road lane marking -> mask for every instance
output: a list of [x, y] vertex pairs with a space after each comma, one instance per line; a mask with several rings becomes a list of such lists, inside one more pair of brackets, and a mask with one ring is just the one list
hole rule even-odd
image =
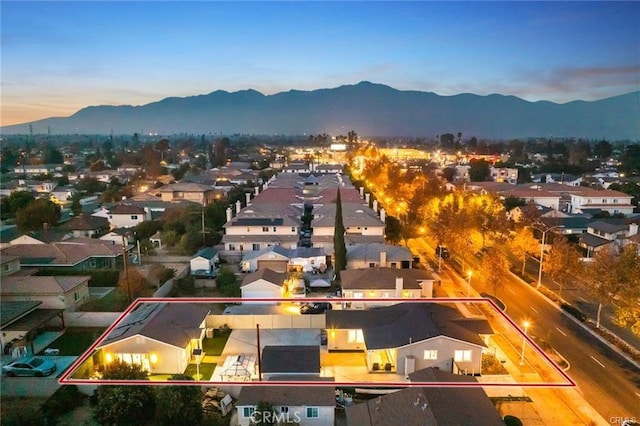
[[564, 336], [566, 337], [568, 335], [565, 333], [560, 329], [556, 327], [556, 330]]
[[539, 313], [536, 309], [531, 306], [530, 305], [530, 309], [534, 311], [536, 314]]
[[640, 399], [640, 393], [636, 392], [635, 393]]
[[516, 294], [513, 290], [509, 289], [507, 289], [511, 294], [516, 295]]
[[594, 357], [592, 356], [590, 356], [595, 362], [599, 364], [602, 368], [606, 368], [604, 364], [603, 364], [598, 360]]
[[587, 303], [590, 303], [588, 300], [582, 297], [580, 297], [578, 298]]

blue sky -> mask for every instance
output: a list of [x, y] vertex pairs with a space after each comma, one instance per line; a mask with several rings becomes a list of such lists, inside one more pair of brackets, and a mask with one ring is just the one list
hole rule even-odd
[[573, 100], [593, 100], [640, 90], [640, 2], [385, 2], [381, 1], [333, 2], [133, 2], [129, 1], [111, 2], [13, 2], [1, 1], [2, 126], [55, 116], [67, 116], [88, 105], [140, 105], [168, 97], [204, 94], [220, 89], [230, 91], [252, 88], [268, 95], [292, 89], [305, 90], [336, 87], [365, 80], [405, 90], [422, 90], [444, 95], [463, 93], [515, 95], [531, 101], [548, 100], [561, 103]]

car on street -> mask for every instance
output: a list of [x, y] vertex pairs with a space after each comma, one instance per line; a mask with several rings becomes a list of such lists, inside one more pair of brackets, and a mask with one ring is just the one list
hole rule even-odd
[[332, 309], [332, 305], [329, 303], [318, 302], [314, 303], [310, 303], [304, 304], [300, 307], [300, 314], [319, 314]]
[[436, 256], [437, 256], [443, 259], [447, 259], [450, 257], [450, 253], [447, 247], [446, 247], [442, 245], [437, 246], [435, 252]]
[[29, 376], [42, 377], [50, 375], [56, 371], [56, 364], [52, 361], [39, 357], [31, 357], [27, 358], [15, 359], [2, 366], [2, 373], [8, 376]]

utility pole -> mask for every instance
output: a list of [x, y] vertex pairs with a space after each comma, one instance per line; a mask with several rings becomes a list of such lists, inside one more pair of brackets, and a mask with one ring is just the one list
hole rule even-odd
[[132, 298], [130, 285], [128, 277], [127, 255], [126, 248], [125, 237], [123, 234], [122, 239], [122, 253], [123, 257], [124, 275], [124, 281], [127, 291], [128, 303], [131, 304], [132, 302]]
[[257, 350], [258, 370], [258, 381], [262, 381], [262, 373], [261, 362], [260, 341], [260, 333], [259, 324], [256, 324], [257, 338]]

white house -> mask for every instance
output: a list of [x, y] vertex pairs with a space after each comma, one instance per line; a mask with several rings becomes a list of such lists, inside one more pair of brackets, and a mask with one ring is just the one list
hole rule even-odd
[[[285, 293], [285, 281], [287, 277], [285, 273], [276, 272], [268, 268], [265, 268], [245, 276], [241, 285], [242, 299], [259, 298], [282, 298]], [[278, 303], [276, 302], [258, 302], [261, 303]], [[252, 303], [250, 301], [243, 303]]]
[[129, 228], [134, 227], [145, 220], [145, 212], [143, 208], [129, 204], [119, 204], [109, 209], [109, 213], [108, 218], [111, 228]]
[[366, 310], [330, 310], [325, 313], [328, 341], [327, 346], [328, 350], [343, 350], [362, 351], [369, 372], [393, 372], [406, 375], [428, 367], [435, 367], [448, 372], [471, 374], [479, 374], [481, 370], [482, 354], [486, 344], [482, 336], [493, 333], [487, 321], [479, 318], [464, 318], [457, 309], [437, 303], [404, 303], [390, 306], [373, 308]]
[[571, 198], [570, 213], [581, 213], [589, 209], [597, 209], [608, 212], [613, 215], [619, 213], [626, 215], [631, 215], [635, 207], [632, 203], [632, 196], [619, 191], [607, 190], [598, 190], [589, 188], [585, 188], [578, 193], [571, 194]]
[[277, 424], [297, 424], [315, 426], [333, 426], [335, 422], [335, 388], [331, 386], [242, 386], [236, 405], [239, 426], [248, 426], [260, 420], [256, 416], [256, 406], [261, 402], [268, 402], [274, 407], [275, 418], [271, 419]]
[[523, 199], [525, 202], [543, 206], [556, 210], [560, 209], [560, 195], [555, 194], [541, 189], [517, 188], [507, 191], [500, 192], [500, 195], [505, 198], [512, 197]]
[[190, 267], [192, 274], [196, 271], [201, 271], [204, 273], [213, 273], [218, 266], [219, 262], [219, 258], [217, 250], [211, 247], [207, 247], [200, 249], [190, 261]]
[[327, 256], [323, 248], [307, 248], [303, 247], [295, 248], [288, 248], [278, 245], [274, 245], [256, 252], [251, 252], [244, 256], [241, 265], [242, 272], [252, 272], [264, 268], [269, 268], [279, 272], [286, 272], [290, 270], [296, 270], [304, 272], [326, 269], [327, 263]]
[[411, 252], [408, 248], [400, 246], [396, 246], [378, 243], [373, 243], [369, 244], [357, 244], [347, 247], [347, 269], [356, 269], [382, 267], [386, 267], [398, 269], [410, 269], [412, 266], [413, 256]]

